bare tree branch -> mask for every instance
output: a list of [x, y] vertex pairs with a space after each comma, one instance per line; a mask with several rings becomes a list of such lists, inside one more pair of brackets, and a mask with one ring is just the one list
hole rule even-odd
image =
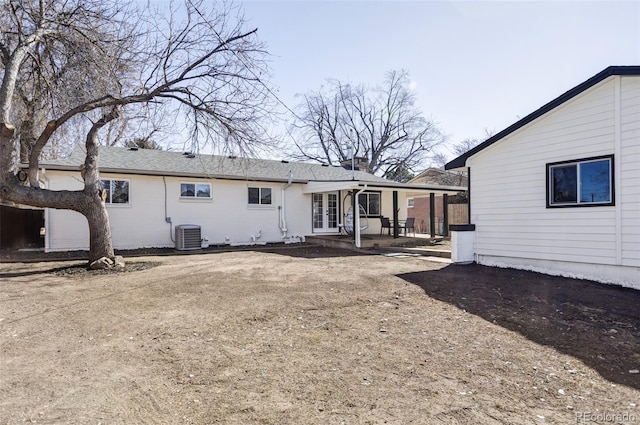
[[300, 118], [292, 125], [292, 129], [301, 141], [296, 143], [299, 152], [295, 157], [333, 164], [349, 159], [349, 150], [356, 156], [366, 157], [368, 161], [368, 171], [384, 176], [394, 174], [399, 167], [412, 171], [421, 165], [433, 148], [444, 141], [444, 137], [434, 123], [424, 118], [415, 105], [415, 96], [409, 88], [409, 78], [405, 71], [392, 71], [388, 73], [383, 86], [375, 88], [360, 86], [354, 87], [336, 80], [328, 80], [328, 87], [307, 94], [299, 107]]
[[[242, 16], [233, 16], [234, 6], [197, 0], [186, 0], [181, 8], [173, 2], [169, 7], [173, 12], [168, 18], [133, 2], [93, 0], [0, 0], [0, 199], [42, 207], [67, 208], [82, 212], [89, 220], [91, 248], [112, 256], [106, 209], [97, 189], [100, 183], [98, 168], [100, 130], [122, 117], [153, 122], [153, 117], [172, 112], [173, 119], [188, 127], [181, 138], [191, 137], [194, 146], [222, 149], [251, 150], [255, 145], [272, 142], [265, 138], [262, 121], [271, 117], [270, 88], [263, 82], [269, 75], [264, 48], [258, 39], [256, 29], [245, 30]], [[84, 191], [64, 193], [64, 201], [60, 201], [60, 193], [39, 188], [39, 163], [45, 149], [76, 133], [76, 129], [86, 129], [86, 159], [83, 165]], [[16, 139], [29, 155], [29, 186], [21, 185], [14, 176]]]

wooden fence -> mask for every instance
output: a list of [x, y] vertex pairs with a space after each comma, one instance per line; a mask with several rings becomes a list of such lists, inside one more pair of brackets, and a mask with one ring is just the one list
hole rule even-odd
[[448, 206], [449, 224], [468, 224], [468, 204], [449, 204]]
[[[448, 204], [448, 214], [449, 224], [468, 224], [468, 204]], [[426, 234], [430, 232], [430, 224], [429, 215], [416, 217], [416, 232]], [[435, 225], [436, 235], [443, 235], [444, 231], [444, 219], [443, 215], [436, 215], [435, 219], [436, 221]]]

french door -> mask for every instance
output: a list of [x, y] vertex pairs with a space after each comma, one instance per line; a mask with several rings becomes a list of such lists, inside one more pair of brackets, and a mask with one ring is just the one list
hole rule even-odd
[[338, 203], [338, 192], [328, 192], [326, 193], [313, 193], [313, 200], [312, 212], [313, 230], [314, 233], [330, 232], [338, 232]]

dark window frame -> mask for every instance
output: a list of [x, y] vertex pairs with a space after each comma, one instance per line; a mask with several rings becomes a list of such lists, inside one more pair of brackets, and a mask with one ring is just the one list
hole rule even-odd
[[[549, 163], [546, 164], [546, 208], [573, 208], [592, 207], [615, 206], [615, 171], [614, 154], [570, 160]], [[603, 202], [587, 202], [581, 201], [580, 190], [580, 165], [591, 162], [603, 161], [604, 160], [609, 160], [609, 184], [610, 200]], [[576, 202], [553, 202], [554, 192], [552, 188], [553, 183], [552, 176], [552, 170], [562, 167], [569, 167], [573, 165], [576, 167]]]
[[[382, 191], [365, 191], [358, 196], [366, 196], [367, 200], [364, 217], [365, 216], [368, 218], [374, 218], [382, 216]], [[369, 198], [370, 195], [377, 195], [379, 200], [378, 205], [378, 212], [372, 215], [369, 210], [370, 203]], [[360, 206], [360, 199], [358, 199], [358, 210], [361, 211]]]

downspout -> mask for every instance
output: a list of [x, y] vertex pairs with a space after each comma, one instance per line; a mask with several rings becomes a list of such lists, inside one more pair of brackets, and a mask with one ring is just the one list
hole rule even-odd
[[354, 195], [355, 197], [355, 205], [356, 205], [354, 213], [354, 224], [355, 240], [355, 244], [357, 248], [361, 248], [361, 242], [360, 219], [360, 213], [359, 195], [364, 192], [367, 188], [367, 184], [365, 183], [364, 187]]
[[279, 222], [279, 227], [282, 234], [282, 238], [285, 239], [287, 238], [287, 231], [288, 231], [286, 223], [286, 201], [285, 193], [286, 189], [292, 185], [292, 172], [290, 169], [288, 183], [281, 188], [281, 202]]
[[[50, 242], [50, 228], [49, 230], [50, 222], [50, 208], [45, 208], [45, 220], [44, 249], [44, 253], [49, 252]], [[42, 181], [43, 185], [47, 190], [49, 187], [49, 181], [45, 168], [41, 168], [39, 181]]]
[[170, 237], [171, 241], [175, 244], [175, 240], [173, 234], [173, 230], [172, 219], [167, 214], [167, 188], [166, 179], [164, 175], [162, 178], [163, 179], [164, 191], [164, 206], [165, 222], [170, 225], [169, 231], [170, 229]]

